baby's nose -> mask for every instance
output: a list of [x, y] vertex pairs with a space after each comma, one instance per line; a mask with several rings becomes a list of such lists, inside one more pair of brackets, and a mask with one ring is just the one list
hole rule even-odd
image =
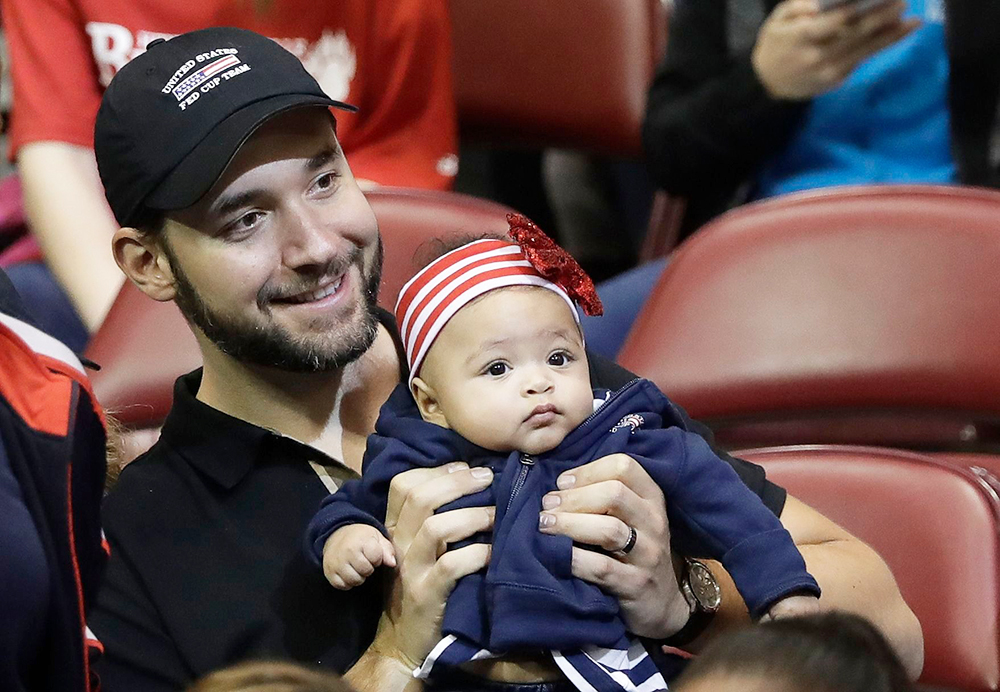
[[552, 379], [544, 372], [536, 372], [526, 379], [525, 390], [525, 394], [538, 394], [551, 391], [553, 387]]

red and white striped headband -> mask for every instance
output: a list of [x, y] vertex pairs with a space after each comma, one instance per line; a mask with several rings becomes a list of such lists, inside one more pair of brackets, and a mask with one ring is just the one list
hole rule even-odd
[[[510, 215], [511, 234], [520, 244], [500, 239], [487, 239], [470, 242], [432, 261], [403, 286], [396, 303], [395, 315], [409, 365], [411, 382], [416, 375], [431, 345], [449, 320], [462, 308], [478, 297], [492, 290], [514, 286], [536, 286], [553, 291], [566, 302], [579, 325], [579, 317], [574, 300], [580, 300], [587, 314], [599, 314], [600, 304], [592, 283], [571, 257], [549, 239], [528, 220], [518, 215]], [[563, 274], [572, 278], [568, 285], [552, 281], [543, 274], [553, 256], [558, 266], [556, 280]], [[518, 235], [516, 231], [529, 229], [534, 247], [525, 247], [524, 234]], [[579, 295], [575, 286], [584, 283], [584, 296]], [[567, 288], [575, 293], [572, 298]]]

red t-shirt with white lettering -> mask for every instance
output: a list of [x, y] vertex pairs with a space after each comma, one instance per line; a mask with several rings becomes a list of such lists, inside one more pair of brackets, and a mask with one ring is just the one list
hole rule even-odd
[[26, 143], [51, 140], [92, 147], [94, 121], [103, 90], [120, 67], [143, 50], [151, 40], [209, 26], [237, 26], [270, 36], [299, 57], [330, 97], [358, 106], [358, 114], [338, 113], [338, 134], [355, 176], [382, 184], [449, 189], [457, 168], [456, 119], [451, 71], [450, 23], [447, 0], [201, 0], [2, 0], [3, 25], [9, 48], [15, 100], [10, 124], [11, 157]]

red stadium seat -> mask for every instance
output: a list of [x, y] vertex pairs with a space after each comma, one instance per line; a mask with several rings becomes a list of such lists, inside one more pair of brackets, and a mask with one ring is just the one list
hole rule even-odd
[[170, 408], [174, 380], [180, 375], [201, 365], [201, 355], [192, 332], [174, 304], [157, 302], [145, 295], [132, 282], [126, 281], [106, 318], [88, 346], [86, 356], [101, 366], [101, 370], [90, 375], [99, 403], [126, 428], [160, 426]]
[[477, 0], [451, 0], [456, 99], [463, 138], [492, 143], [571, 148], [620, 156], [639, 156], [641, 148], [640, 135], [648, 85], [665, 43], [666, 20], [662, 0], [506, 0], [500, 3]]
[[506, 234], [509, 227], [505, 216], [514, 210], [497, 203], [466, 195], [397, 188], [380, 188], [366, 194], [378, 219], [385, 247], [383, 274], [379, 302], [389, 310], [393, 310], [400, 287], [423, 265], [421, 248], [428, 240], [466, 235]]
[[892, 450], [856, 447], [817, 446], [776, 448], [739, 452], [740, 456], [765, 466], [769, 478], [873, 547], [892, 569], [904, 597], [922, 624], [925, 642], [925, 663], [921, 684], [958, 690], [997, 690], [1000, 684], [1000, 522], [1000, 503], [994, 490], [980, 477], [923, 455]]
[[[478, 0], [451, 0], [456, 100], [462, 140], [499, 146], [557, 147], [629, 159], [641, 157], [641, 130], [649, 84], [665, 49], [670, 6], [662, 0], [512, 0], [491, 3]], [[641, 256], [645, 260], [666, 254], [676, 243], [685, 203], [661, 191], [656, 195]]]
[[1000, 494], [1000, 454], [947, 452], [936, 452], [931, 455], [941, 461], [967, 470], [980, 477]]
[[[103, 367], [91, 377], [99, 401], [126, 428], [125, 455], [129, 460], [152, 442], [149, 431], [161, 425], [171, 405], [173, 383], [178, 376], [199, 366], [202, 360], [194, 337], [174, 303], [156, 303], [127, 281], [106, 319], [88, 347], [87, 356]], [[419, 246], [427, 240], [457, 234], [504, 234], [508, 227], [506, 216], [511, 210], [499, 204], [459, 194], [394, 188], [378, 188], [366, 194], [379, 222], [385, 245], [385, 256], [380, 302], [391, 310], [399, 289], [414, 272], [413, 257]]]
[[655, 381], [693, 416], [711, 424], [727, 446], [802, 443], [855, 443], [957, 451], [983, 451], [1000, 438], [1000, 193], [960, 188], [886, 186], [836, 189], [787, 196], [743, 207], [719, 217], [681, 247], [654, 289], [618, 357], [625, 366]]

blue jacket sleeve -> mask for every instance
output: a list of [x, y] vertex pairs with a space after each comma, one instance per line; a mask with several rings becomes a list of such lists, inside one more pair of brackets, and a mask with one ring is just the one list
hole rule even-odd
[[701, 437], [677, 427], [662, 429], [638, 429], [630, 438], [628, 452], [641, 464], [664, 491], [674, 546], [683, 554], [718, 559], [730, 574], [754, 618], [762, 616], [771, 604], [784, 597], [803, 592], [819, 595], [819, 586], [807, 570], [801, 554], [779, 520], [741, 480], [731, 466], [716, 456]]
[[388, 537], [384, 524], [390, 483], [394, 476], [418, 465], [411, 452], [399, 441], [374, 434], [369, 437], [363, 464], [363, 474], [361, 479], [348, 481], [340, 489], [323, 500], [318, 511], [307, 528], [304, 548], [309, 559], [317, 566], [322, 566], [322, 553], [326, 540], [338, 529], [346, 525], [361, 523], [375, 527]]

